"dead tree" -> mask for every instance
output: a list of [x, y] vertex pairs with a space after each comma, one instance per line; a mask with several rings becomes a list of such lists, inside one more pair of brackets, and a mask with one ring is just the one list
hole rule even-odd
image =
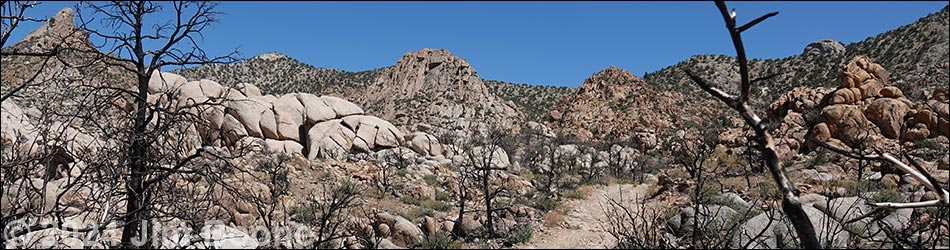
[[521, 164], [529, 169], [538, 177], [533, 180], [537, 189], [554, 200], [559, 199], [560, 195], [559, 187], [562, 176], [565, 172], [563, 168], [565, 164], [556, 152], [559, 145], [564, 144], [563, 136], [560, 134], [554, 138], [550, 138], [540, 135], [536, 135], [536, 137], [528, 140], [528, 145], [524, 148], [524, 152]]
[[[131, 89], [111, 88], [123, 96], [130, 97], [134, 108], [131, 127], [127, 129], [126, 162], [128, 177], [125, 187], [126, 208], [121, 247], [126, 248], [140, 247], [132, 244], [133, 237], [141, 237], [147, 242], [152, 242], [148, 230], [154, 207], [152, 203], [155, 196], [155, 188], [174, 174], [195, 171], [187, 169], [191, 161], [207, 157], [207, 151], [200, 149], [190, 155], [173, 158], [176, 162], [169, 167], [162, 166], [154, 152], [154, 148], [161, 135], [168, 135], [161, 127], [150, 127], [151, 119], [161, 119], [160, 113], [164, 112], [148, 101], [148, 83], [155, 72], [165, 67], [199, 65], [234, 61], [234, 53], [219, 57], [209, 57], [197, 42], [203, 30], [217, 21], [216, 4], [207, 2], [181, 2], [165, 3], [141, 1], [130, 2], [123, 1], [82, 3], [94, 17], [100, 17], [104, 28], [100, 30], [84, 26], [84, 30], [90, 34], [101, 38], [106, 42], [99, 48], [109, 54], [115, 55], [103, 61], [129, 75], [134, 83]], [[170, 7], [172, 12], [170, 20], [151, 20], [161, 13], [164, 7]], [[169, 113], [179, 113], [190, 108], [197, 108], [211, 103], [195, 103]], [[149, 44], [160, 44], [154, 48], [148, 48]], [[80, 11], [80, 20], [86, 20]]]
[[[501, 128], [490, 126], [484, 131], [475, 133], [468, 138], [459, 138], [455, 136], [442, 135], [446, 137], [452, 137], [449, 142], [462, 151], [460, 161], [453, 162], [457, 170], [456, 193], [457, 202], [456, 207], [460, 210], [456, 222], [456, 226], [452, 233], [459, 237], [465, 238], [469, 236], [463, 231], [464, 215], [469, 212], [485, 211], [488, 237], [494, 237], [493, 221], [495, 212], [509, 209], [509, 207], [497, 207], [496, 200], [508, 191], [497, 183], [497, 171], [506, 171], [508, 166], [504, 166], [498, 158], [506, 142], [507, 135]], [[484, 210], [477, 209], [467, 210], [472, 198], [473, 190], [478, 190], [484, 205]]]
[[324, 249], [333, 248], [339, 248], [340, 241], [350, 236], [347, 229], [347, 221], [349, 217], [355, 215], [353, 210], [363, 205], [359, 195], [364, 191], [353, 183], [346, 180], [336, 183], [332, 183], [328, 184], [329, 180], [324, 180], [322, 189], [319, 194], [312, 192], [303, 205], [297, 209], [296, 219], [306, 225], [310, 226], [313, 234], [313, 240], [312, 245], [303, 247]]
[[[455, 173], [457, 176], [450, 185], [455, 197], [455, 206], [458, 210], [458, 214], [453, 229], [451, 233], [456, 237], [465, 239], [469, 236], [462, 225], [465, 223], [465, 214], [478, 211], [469, 208], [471, 200], [472, 193], [469, 189], [474, 177], [470, 168], [464, 161], [453, 161], [452, 164], [455, 169]], [[451, 146], [449, 149], [454, 154], [457, 149], [462, 149], [471, 148], [471, 141], [467, 140], [460, 133], [453, 131], [442, 131], [439, 135], [439, 141]]]
[[751, 84], [756, 81], [772, 77], [771, 76], [755, 79], [750, 79], [749, 67], [741, 37], [741, 33], [770, 17], [775, 16], [779, 12], [772, 12], [755, 19], [745, 25], [737, 26], [735, 12], [730, 12], [723, 1], [716, 1], [717, 6], [726, 24], [727, 29], [731, 36], [737, 55], [737, 60], [739, 65], [741, 89], [738, 97], [729, 94], [713, 86], [705, 80], [689, 71], [684, 69], [689, 78], [706, 91], [739, 113], [744, 122], [755, 131], [759, 150], [763, 154], [766, 166], [783, 194], [782, 208], [794, 226], [802, 246], [808, 248], [822, 248], [818, 240], [812, 223], [802, 208], [795, 185], [787, 176], [778, 155], [775, 150], [775, 142], [772, 137], [768, 120], [760, 118], [749, 104]]
[[496, 171], [506, 171], [508, 166], [500, 166], [497, 152], [503, 151], [503, 144], [507, 135], [499, 127], [491, 126], [484, 135], [475, 135], [473, 139], [475, 142], [476, 147], [466, 150], [465, 155], [470, 164], [469, 169], [474, 177], [476, 187], [481, 191], [485, 208], [487, 233], [489, 237], [495, 237], [494, 226], [493, 219], [494, 221], [494, 212], [508, 209], [508, 207], [496, 207], [495, 201], [501, 195], [505, 194], [507, 190], [493, 181]]
[[[37, 1], [2, 1], [0, 19], [2, 30], [0, 44], [4, 70], [3, 90], [0, 99], [4, 104], [4, 112], [18, 117], [6, 117], [4, 127], [16, 131], [11, 138], [4, 138], [0, 144], [0, 190], [3, 207], [0, 211], [0, 247], [17, 240], [16, 247], [29, 247], [38, 242], [20, 242], [18, 237], [47, 230], [56, 230], [89, 234], [99, 234], [101, 229], [95, 226], [65, 226], [65, 218], [72, 217], [99, 215], [94, 224], [105, 225], [114, 219], [108, 207], [88, 207], [77, 209], [85, 204], [106, 204], [113, 195], [112, 189], [102, 189], [112, 185], [114, 176], [93, 169], [94, 165], [81, 160], [89, 158], [105, 159], [112, 155], [97, 150], [100, 145], [93, 140], [86, 141], [87, 135], [71, 124], [79, 117], [64, 117], [59, 114], [70, 100], [58, 92], [49, 90], [68, 89], [71, 80], [65, 73], [67, 67], [81, 67], [85, 64], [72, 65], [63, 58], [63, 52], [69, 49], [81, 34], [75, 29], [57, 36], [34, 37], [29, 39], [43, 39], [43, 46], [6, 46], [11, 34], [24, 23], [45, 21], [28, 16], [28, 12], [37, 5]], [[43, 105], [27, 105], [37, 113], [29, 117], [8, 108], [19, 109], [14, 100], [26, 101], [41, 100]]]

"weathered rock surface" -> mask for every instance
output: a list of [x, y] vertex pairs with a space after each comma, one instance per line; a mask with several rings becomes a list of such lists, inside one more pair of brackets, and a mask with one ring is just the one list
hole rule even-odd
[[425, 48], [418, 51], [405, 53], [395, 66], [384, 71], [357, 101], [365, 106], [371, 114], [377, 114], [383, 119], [391, 121], [401, 127], [407, 127], [414, 123], [426, 123], [438, 127], [484, 127], [490, 125], [497, 125], [504, 128], [511, 128], [515, 122], [523, 119], [523, 115], [512, 102], [504, 100], [490, 93], [488, 89], [473, 67], [465, 60], [455, 56], [446, 50]]
[[[934, 99], [924, 102], [915, 103], [907, 99], [899, 88], [888, 85], [889, 72], [880, 65], [875, 63], [868, 56], [857, 56], [843, 67], [838, 88], [820, 99], [810, 95], [808, 103], [820, 103], [821, 112], [816, 123], [808, 133], [807, 138], [835, 144], [835, 139], [849, 147], [864, 145], [872, 145], [881, 146], [894, 143], [898, 140], [914, 141], [934, 137], [945, 133], [937, 130], [950, 130], [940, 126], [947, 124], [939, 114], [946, 104]], [[794, 105], [788, 105], [791, 97], [774, 102], [770, 108], [776, 115], [793, 108]], [[817, 146], [812, 143], [806, 142], [810, 149]], [[796, 92], [808, 92], [800, 90]], [[938, 98], [935, 94], [932, 98]]]
[[421, 229], [408, 220], [398, 215], [383, 212], [376, 215], [376, 219], [381, 223], [388, 225], [393, 243], [404, 246], [411, 246], [422, 241], [425, 235]]
[[414, 132], [408, 136], [408, 140], [410, 143], [410, 147], [419, 154], [428, 155], [434, 156], [443, 154], [443, 149], [442, 145], [435, 136], [424, 132]]
[[355, 131], [356, 135], [353, 145], [356, 149], [368, 152], [374, 149], [382, 147], [394, 147], [399, 146], [403, 136], [402, 132], [390, 123], [377, 117], [358, 115], [343, 117], [343, 124], [347, 127]]
[[342, 120], [338, 119], [334, 119], [316, 124], [312, 127], [308, 133], [308, 137], [310, 140], [308, 158], [312, 159], [319, 158], [329, 158], [340, 159], [345, 156], [353, 145], [353, 141], [357, 135], [347, 127], [343, 125]]
[[806, 46], [802, 54], [807, 56], [810, 55], [838, 54], [845, 53], [846, 49], [843, 44], [837, 41], [830, 39], [823, 39], [811, 43]]

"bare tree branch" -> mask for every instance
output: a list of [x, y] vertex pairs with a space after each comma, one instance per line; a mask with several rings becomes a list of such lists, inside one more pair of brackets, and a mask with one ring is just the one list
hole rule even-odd
[[905, 156], [911, 163], [913, 167], [909, 166], [895, 157], [885, 152], [878, 152], [878, 154], [862, 155], [858, 155], [835, 147], [823, 142], [812, 139], [809, 139], [813, 142], [822, 147], [833, 151], [834, 152], [851, 158], [865, 160], [874, 160], [891, 163], [899, 169], [920, 182], [926, 187], [937, 194], [937, 200], [919, 202], [901, 203], [872, 203], [872, 205], [880, 207], [899, 208], [903, 208], [924, 207], [940, 205], [945, 206], [950, 203], [950, 192], [940, 187], [939, 182], [934, 178], [904, 151]]
[[748, 104], [751, 86], [749, 78], [748, 64], [741, 38], [741, 31], [750, 27], [769, 17], [774, 16], [777, 12], [768, 14], [753, 21], [741, 28], [736, 28], [735, 16], [728, 9], [723, 1], [715, 1], [726, 24], [726, 27], [730, 34], [735, 48], [740, 69], [741, 84], [740, 95], [736, 98], [714, 87], [704, 80], [688, 71], [684, 70], [691, 79], [704, 90], [737, 111], [748, 126], [752, 127], [756, 134], [759, 149], [764, 157], [766, 165], [783, 194], [782, 208], [791, 221], [796, 230], [802, 246], [809, 248], [822, 248], [818, 240], [811, 221], [805, 213], [799, 201], [797, 189], [788, 177], [774, 148], [775, 143], [770, 133], [770, 126], [767, 120], [759, 118]]

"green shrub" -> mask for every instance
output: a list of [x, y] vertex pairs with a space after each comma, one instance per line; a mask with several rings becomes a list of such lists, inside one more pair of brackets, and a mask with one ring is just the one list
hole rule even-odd
[[424, 216], [434, 217], [435, 213], [432, 209], [420, 207], [413, 207], [404, 210], [396, 211], [395, 213], [400, 216], [408, 220], [413, 221]]
[[[414, 205], [420, 207], [424, 209], [442, 211], [448, 211], [452, 206], [442, 201], [436, 200], [427, 197], [401, 196], [400, 201], [406, 204]], [[438, 193], [437, 191], [437, 199], [438, 197]]]
[[427, 184], [430, 186], [438, 186], [438, 180], [436, 175], [427, 175], [423, 177], [423, 178], [426, 184]]
[[564, 192], [563, 191], [562, 197], [569, 199], [572, 199], [579, 200], [584, 198], [583, 194], [576, 189], [571, 189], [573, 190], [568, 190]]
[[443, 191], [440, 189], [436, 189], [435, 200], [440, 201], [446, 201], [453, 197], [452, 196], [450, 193]]
[[811, 161], [811, 166], [816, 166], [824, 164], [832, 161], [832, 157], [831, 156], [827, 151], [823, 149], [820, 149], [815, 151], [815, 156]]
[[413, 247], [419, 249], [450, 249], [454, 245], [452, 239], [447, 235], [443, 233], [437, 233], [427, 236], [420, 242]]
[[295, 220], [299, 222], [306, 223], [312, 222], [316, 220], [315, 210], [312, 206], [304, 205], [295, 206], [291, 207], [290, 212], [291, 216], [295, 217]]
[[539, 210], [543, 212], [547, 212], [554, 209], [556, 205], [557, 201], [554, 199], [547, 196], [539, 196], [532, 200], [531, 207], [532, 207]]
[[518, 224], [512, 228], [506, 238], [506, 241], [511, 244], [516, 244], [528, 241], [532, 237], [533, 233], [533, 228], [528, 224]]
[[899, 193], [893, 190], [887, 189], [883, 189], [873, 195], [870, 199], [873, 202], [879, 203], [882, 202], [903, 202], [903, 196]]
[[945, 150], [941, 144], [933, 140], [923, 139], [922, 140], [918, 140], [913, 143], [915, 149], [929, 149], [937, 151], [945, 151]]

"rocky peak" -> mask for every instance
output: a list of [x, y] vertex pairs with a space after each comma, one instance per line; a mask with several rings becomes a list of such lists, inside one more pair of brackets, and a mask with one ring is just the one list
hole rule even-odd
[[289, 58], [289, 57], [283, 54], [276, 52], [269, 52], [257, 56], [253, 58], [268, 61], [275, 61], [281, 59]]
[[615, 67], [610, 65], [610, 67], [595, 74], [585, 80], [578, 90], [579, 94], [595, 97], [606, 95], [610, 100], [625, 99], [628, 95], [635, 87], [642, 86], [644, 82], [642, 79], [635, 76], [627, 70]]
[[[855, 57], [841, 69], [840, 85], [821, 99], [825, 105], [821, 108], [817, 123], [806, 136], [817, 141], [827, 142], [840, 148], [859, 147], [866, 143], [881, 148], [897, 148], [897, 140], [913, 141], [940, 136], [950, 135], [947, 119], [942, 115], [947, 113], [947, 104], [934, 99], [927, 102], [914, 102], [906, 98], [900, 89], [888, 83], [889, 72], [866, 55]], [[812, 103], [817, 103], [818, 98], [812, 98]]]
[[846, 49], [844, 45], [836, 40], [828, 39], [821, 39], [823, 40], [816, 41], [809, 44], [805, 47], [802, 54], [807, 56], [808, 55], [815, 55], [836, 54], [840, 54], [844, 53]]
[[29, 33], [25, 38], [11, 47], [15, 50], [38, 52], [36, 51], [47, 51], [55, 47], [60, 47], [81, 48], [85, 49], [94, 47], [89, 40], [88, 35], [83, 31], [78, 29], [75, 25], [73, 17], [73, 10], [67, 6], [51, 17], [38, 28]]
[[[684, 106], [676, 103], [683, 103], [687, 96], [678, 93], [670, 92], [658, 92], [643, 81], [626, 70], [612, 66], [587, 78], [582, 85], [556, 105], [549, 114], [547, 126], [582, 140], [618, 138], [624, 140], [630, 139], [644, 143], [637, 146], [646, 149], [656, 146], [655, 140], [645, 139], [655, 134], [658, 129], [671, 127], [673, 119], [667, 114], [680, 114], [685, 117], [703, 112], [686, 111]], [[699, 108], [705, 108], [705, 105], [694, 105]]]
[[70, 35], [76, 28], [73, 19], [73, 10], [67, 6], [61, 10], [43, 24], [37, 29], [28, 34], [23, 40], [37, 39], [43, 37], [64, 37]]
[[418, 51], [405, 53], [393, 67], [387, 69], [377, 78], [375, 82], [359, 99], [370, 112], [401, 126], [407, 126], [421, 122], [452, 127], [467, 127], [478, 121], [492, 121], [505, 126], [524, 118], [514, 104], [490, 93], [488, 88], [469, 63], [444, 49], [433, 49], [425, 48]]
[[[109, 68], [105, 63], [88, 61], [89, 59], [96, 58], [101, 54], [89, 39], [89, 35], [83, 30], [76, 27], [74, 21], [74, 11], [67, 7], [59, 11], [36, 29], [30, 32], [26, 37], [12, 45], [3, 48], [4, 52], [10, 53], [2, 58], [4, 71], [2, 85], [16, 84], [22, 79], [31, 79], [38, 70], [43, 69], [36, 78], [49, 82], [56, 80], [75, 79], [81, 79], [91, 82], [100, 82], [104, 79], [116, 80], [115, 74], [118, 67]], [[58, 50], [62, 53], [55, 58], [59, 59], [44, 62], [42, 57], [20, 55], [16, 53], [49, 53]], [[64, 62], [68, 64], [79, 65], [87, 65], [83, 67], [62, 67]], [[79, 77], [79, 74], [86, 74], [90, 73], [89, 77]], [[50, 80], [43, 77], [50, 77]]]
[[395, 84], [394, 94], [398, 96], [411, 97], [422, 94], [446, 94], [458, 99], [466, 101], [477, 101], [488, 97], [488, 90], [471, 65], [463, 59], [455, 56], [445, 49], [436, 49], [424, 48], [418, 51], [405, 53], [393, 68], [379, 78], [380, 82], [389, 82]]
[[594, 74], [586, 80], [581, 86], [581, 88], [594, 88], [612, 85], [620, 85], [637, 82], [642, 82], [642, 79], [635, 76], [629, 71], [615, 66], [611, 66]]

